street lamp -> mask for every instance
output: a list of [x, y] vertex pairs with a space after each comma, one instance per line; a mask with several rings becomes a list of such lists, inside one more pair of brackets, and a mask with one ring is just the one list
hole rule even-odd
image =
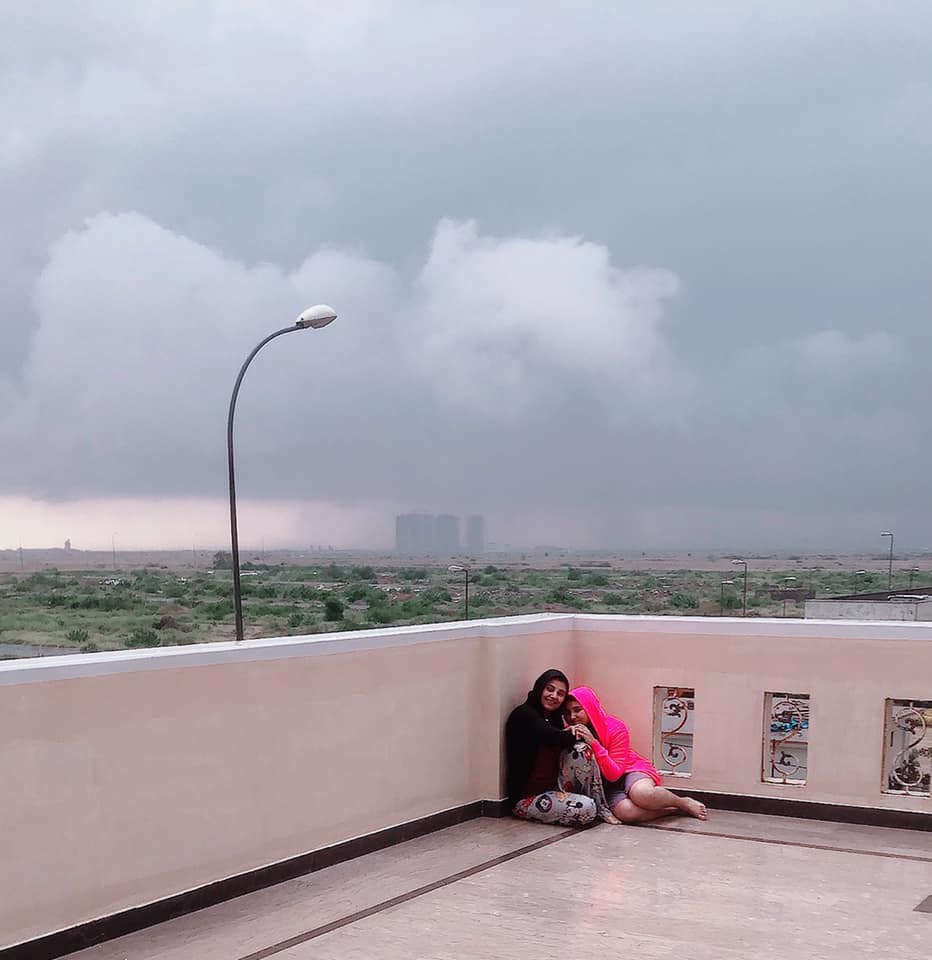
[[734, 565], [743, 564], [743, 616], [747, 617], [747, 597], [748, 575], [748, 565], [746, 560], [742, 559], [734, 559], [730, 562]]
[[888, 580], [888, 589], [892, 589], [892, 572], [894, 549], [894, 533], [889, 531], [880, 533], [881, 537], [890, 537], [889, 549]]
[[788, 586], [789, 582], [794, 582], [798, 579], [794, 576], [788, 576], [783, 578], [784, 586], [783, 609], [783, 617], [786, 617], [786, 605], [787, 597], [786, 593]]
[[909, 569], [909, 589], [911, 590], [913, 583], [914, 575], [920, 572], [919, 568], [914, 567]]
[[450, 564], [447, 569], [451, 573], [462, 572], [465, 574], [465, 585], [464, 602], [465, 612], [464, 619], [469, 620], [469, 583], [470, 569], [468, 566], [460, 564]]
[[735, 583], [734, 579], [720, 580], [720, 616], [724, 616], [724, 587], [727, 585], [731, 585]]
[[308, 308], [301, 313], [293, 325], [281, 329], [265, 337], [250, 353], [243, 364], [236, 379], [230, 401], [227, 424], [227, 435], [232, 561], [236, 640], [243, 641], [243, 621], [236, 506], [233, 437], [234, 412], [239, 389], [245, 373], [250, 363], [263, 346], [272, 340], [287, 333], [310, 328], [319, 329], [331, 323], [338, 316], [331, 306], [322, 304]]

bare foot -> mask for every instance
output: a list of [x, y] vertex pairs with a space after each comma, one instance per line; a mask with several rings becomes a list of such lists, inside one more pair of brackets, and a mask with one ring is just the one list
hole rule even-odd
[[690, 816], [700, 820], [707, 820], [707, 810], [704, 804], [690, 797], [683, 798], [682, 810]]

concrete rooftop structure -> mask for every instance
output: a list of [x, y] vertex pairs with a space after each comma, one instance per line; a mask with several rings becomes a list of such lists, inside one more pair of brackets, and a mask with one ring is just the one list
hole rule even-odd
[[[642, 957], [929, 957], [932, 940], [932, 623], [545, 615], [452, 624], [0, 663], [0, 821], [4, 828], [4, 869], [0, 875], [0, 959], [73, 955], [87, 960], [319, 958], [602, 956], [634, 951]], [[648, 827], [599, 826], [578, 832], [480, 816], [502, 812], [502, 721], [540, 670], [553, 664], [598, 690], [608, 706], [628, 720], [634, 745], [670, 771], [665, 782], [700, 797], [715, 808], [705, 823], [676, 819]]]
[[805, 617], [819, 619], [847, 619], [867, 621], [932, 621], [932, 593], [928, 587], [913, 591], [891, 591], [886, 594], [877, 594], [805, 600]]

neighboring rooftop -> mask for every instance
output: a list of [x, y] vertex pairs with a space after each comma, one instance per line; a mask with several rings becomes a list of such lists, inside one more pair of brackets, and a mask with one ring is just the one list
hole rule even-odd
[[932, 584], [928, 585], [918, 585], [907, 588], [890, 589], [885, 591], [857, 593], [829, 597], [821, 599], [836, 601], [847, 600], [884, 601], [908, 597], [914, 599], [922, 599], [932, 596]]
[[932, 587], [917, 587], [912, 589], [868, 594], [859, 594], [821, 599], [806, 599], [804, 613], [806, 619], [844, 619], [862, 621], [932, 621]]

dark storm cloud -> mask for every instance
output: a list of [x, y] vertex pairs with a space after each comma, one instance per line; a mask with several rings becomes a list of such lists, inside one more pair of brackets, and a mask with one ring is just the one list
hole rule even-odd
[[925, 4], [826, 3], [817, 5], [671, 4], [635, 12], [604, 4], [332, 4], [97, 4], [51, 11], [11, 4], [5, 13], [0, 99], [9, 122], [0, 136], [0, 209], [7, 227], [0, 248], [1, 490], [45, 497], [223, 495], [223, 415], [232, 378], [248, 348], [311, 301], [332, 300], [342, 316], [332, 328], [274, 343], [250, 372], [240, 409], [241, 459], [253, 491], [273, 498], [312, 493], [339, 504], [459, 505], [540, 518], [563, 510], [594, 544], [641, 536], [709, 540], [732, 510], [750, 536], [781, 538], [786, 527], [849, 543], [880, 514], [909, 525], [917, 545], [932, 537], [925, 487], [930, 466], [929, 271], [932, 15]]

